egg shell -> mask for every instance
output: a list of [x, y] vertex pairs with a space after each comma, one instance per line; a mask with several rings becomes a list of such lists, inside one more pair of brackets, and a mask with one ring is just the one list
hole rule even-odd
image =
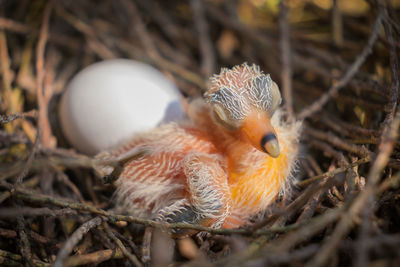
[[59, 113], [61, 128], [68, 141], [79, 151], [89, 155], [93, 155], [99, 152], [116, 146], [132, 138], [135, 133], [142, 132], [153, 128], [162, 123], [182, 119], [184, 115], [181, 106], [181, 96], [175, 85], [171, 82], [160, 72], [149, 65], [136, 61], [124, 59], [112, 59], [93, 64], [80, 71], [70, 82], [61, 100]]

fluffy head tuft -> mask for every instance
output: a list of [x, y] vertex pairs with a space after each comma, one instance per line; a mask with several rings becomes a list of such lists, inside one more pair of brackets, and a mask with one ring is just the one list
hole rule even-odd
[[247, 116], [251, 110], [256, 109], [267, 112], [271, 115], [281, 102], [281, 98], [278, 87], [272, 80], [269, 74], [264, 74], [257, 65], [253, 65], [249, 66], [246, 62], [241, 65], [236, 66], [231, 69], [222, 68], [220, 73], [213, 76], [210, 80], [210, 85], [208, 90], [205, 94], [206, 100], [214, 106], [214, 109], [221, 118], [224, 121], [233, 122], [233, 124], [237, 124]]
[[244, 64], [235, 66], [231, 69], [226, 68], [222, 68], [220, 74], [214, 74], [210, 79], [210, 86], [208, 91], [206, 95], [212, 94], [216, 93], [219, 89], [223, 87], [234, 88], [247, 88], [250, 84], [251, 80], [256, 77], [261, 76], [265, 74], [260, 70], [260, 67], [254, 64], [250, 66], [246, 63], [242, 63]]

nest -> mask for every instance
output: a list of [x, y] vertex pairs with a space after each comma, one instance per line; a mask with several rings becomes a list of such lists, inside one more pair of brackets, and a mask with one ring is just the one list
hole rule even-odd
[[[398, 139], [400, 116], [398, 108], [399, 72], [398, 56], [400, 27], [396, 17], [400, 11], [388, 1], [334, 1], [328, 7], [325, 0], [283, 1], [278, 5], [268, 1], [193, 0], [189, 1], [0, 1], [0, 60], [1, 64], [0, 127], [0, 261], [3, 265], [56, 266], [96, 265], [131, 266], [201, 265], [256, 266], [274, 265], [319, 266], [367, 265], [392, 266], [400, 261], [400, 212], [399, 208], [400, 148]], [[198, 225], [164, 224], [131, 216], [111, 214], [113, 186], [95, 176], [94, 169], [102, 163], [74, 151], [63, 140], [58, 126], [56, 113], [59, 97], [71, 76], [87, 65], [97, 61], [116, 57], [137, 59], [155, 66], [175, 82], [186, 96], [200, 96], [205, 89], [208, 77], [221, 67], [237, 65], [245, 62], [258, 64], [279, 83], [288, 113], [304, 121], [304, 130], [301, 135], [302, 151], [300, 155], [297, 181], [290, 199], [281, 199], [254, 225], [236, 229], [209, 229]], [[202, 234], [179, 240], [171, 239], [167, 232], [175, 227], [199, 230]]]

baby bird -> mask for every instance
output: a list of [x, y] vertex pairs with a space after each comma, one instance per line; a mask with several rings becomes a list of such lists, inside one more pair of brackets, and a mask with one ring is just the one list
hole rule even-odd
[[122, 158], [126, 155], [139, 155], [125, 163], [116, 183], [117, 189], [115, 197], [117, 206], [131, 214], [168, 222], [183, 222], [199, 224], [210, 227], [234, 228], [250, 223], [250, 219], [266, 210], [280, 193], [285, 193], [294, 168], [298, 149], [298, 139], [301, 123], [297, 122], [288, 123], [282, 120], [282, 113], [278, 108], [281, 102], [281, 97], [277, 84], [256, 65], [249, 66], [245, 63], [230, 69], [223, 68], [220, 73], [211, 77], [209, 88], [202, 99], [192, 101], [187, 108], [188, 121], [167, 124], [145, 133], [137, 135], [129, 142], [113, 151], [102, 153], [98, 157], [112, 159]]

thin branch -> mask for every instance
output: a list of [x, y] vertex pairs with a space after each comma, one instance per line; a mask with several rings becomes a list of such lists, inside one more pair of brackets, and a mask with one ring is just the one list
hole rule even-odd
[[305, 127], [305, 132], [308, 134], [313, 138], [317, 138], [324, 141], [328, 142], [335, 146], [348, 152], [353, 153], [362, 157], [368, 156], [368, 155], [372, 153], [365, 147], [363, 146], [358, 146], [352, 143], [343, 140], [332, 133], [314, 129], [308, 126], [309, 127]]
[[[291, 225], [283, 227], [276, 227], [268, 229], [261, 229], [255, 232], [250, 229], [241, 228], [229, 229], [221, 228], [219, 229], [206, 227], [199, 225], [183, 223], [166, 223], [158, 222], [148, 219], [141, 218], [133, 216], [121, 215], [117, 215], [95, 207], [90, 205], [59, 199], [49, 196], [39, 194], [35, 194], [23, 189], [17, 187], [13, 195], [16, 198], [31, 203], [45, 205], [52, 205], [65, 208], [68, 208], [82, 212], [89, 212], [107, 217], [111, 222], [124, 221], [134, 223], [142, 224], [147, 226], [156, 227], [164, 229], [191, 229], [201, 231], [205, 231], [214, 234], [228, 235], [237, 234], [253, 236], [266, 235], [276, 233], [286, 232], [299, 226], [297, 225]], [[10, 190], [13, 186], [7, 186]]]
[[[0, 65], [2, 78], [3, 82], [4, 90], [1, 95], [3, 99], [0, 103], [5, 106], [7, 108], [7, 112], [12, 113], [16, 111], [12, 99], [12, 84], [11, 86], [12, 80], [10, 66], [10, 61], [8, 51], [7, 40], [5, 32], [2, 30], [0, 30]], [[4, 100], [4, 104], [2, 103]]]
[[21, 254], [24, 258], [25, 263], [29, 266], [33, 265], [32, 261], [32, 257], [31, 246], [29, 242], [28, 235], [27, 237], [25, 226], [25, 221], [23, 217], [22, 216], [18, 216], [17, 221], [18, 234], [19, 240], [18, 238], [20, 249]]
[[391, 124], [383, 132], [384, 134], [380, 145], [378, 154], [368, 174], [367, 181], [367, 185], [364, 191], [362, 191], [352, 203], [350, 207], [342, 217], [331, 236], [331, 238], [326, 238], [320, 251], [312, 261], [307, 265], [313, 267], [320, 266], [324, 266], [332, 255], [332, 251], [336, 249], [343, 237], [350, 231], [353, 220], [365, 206], [368, 201], [378, 189], [377, 185], [382, 174], [382, 171], [389, 161], [389, 158], [394, 146], [394, 144], [398, 135], [398, 131], [400, 124], [400, 110], [399, 110]]
[[365, 157], [346, 166], [340, 167], [342, 168], [337, 168], [333, 170], [320, 175], [318, 175], [302, 181], [297, 184], [297, 186], [302, 187], [309, 185], [309, 184], [327, 177], [334, 177], [334, 176], [347, 170], [356, 166], [361, 165], [367, 163], [371, 161], [371, 158], [369, 157]]
[[[44, 82], [45, 77], [44, 60], [46, 44], [48, 39], [49, 26], [49, 22], [52, 10], [52, 1], [49, 1], [45, 8], [41, 27], [36, 52], [36, 70], [37, 74], [36, 85], [36, 92], [38, 108], [38, 134], [40, 142], [44, 147], [50, 147], [52, 137], [51, 128], [48, 117], [48, 111], [49, 99], [45, 96], [49, 93], [44, 91]], [[47, 90], [50, 88], [45, 88]]]
[[366, 45], [360, 54], [353, 63], [342, 78], [334, 84], [333, 84], [329, 90], [316, 101], [297, 115], [297, 118], [303, 120], [309, 117], [323, 108], [323, 107], [328, 101], [331, 97], [337, 94], [339, 90], [343, 88], [353, 77], [357, 73], [359, 69], [366, 59], [368, 55], [372, 52], [372, 49], [377, 39], [381, 25], [383, 14], [382, 10], [379, 10], [378, 14], [373, 27], [372, 32], [368, 40]]
[[286, 0], [281, 0], [279, 6], [279, 19], [280, 41], [280, 49], [282, 65], [282, 70], [281, 75], [283, 96], [286, 103], [286, 108], [290, 117], [292, 117], [294, 113], [293, 108], [292, 85], [292, 64], [290, 38], [290, 26], [288, 20], [288, 14], [289, 10], [287, 6]]
[[106, 222], [103, 222], [103, 225], [105, 230], [107, 234], [117, 245], [122, 252], [135, 266], [139, 266], [139, 267], [143, 266], [143, 265], [134, 254], [130, 253], [127, 249], [123, 244], [121, 240], [117, 238], [110, 228]]
[[[21, 266], [22, 264], [22, 259], [21, 255], [15, 254], [11, 252], [3, 250], [0, 249], [0, 263], [1, 263], [5, 266]], [[47, 263], [36, 259], [32, 259], [32, 262], [35, 266], [48, 267], [51, 265]], [[7, 262], [9, 260], [12, 262]], [[7, 264], [10, 263], [10, 265]]]
[[65, 209], [54, 210], [47, 208], [35, 208], [22, 207], [18, 208], [0, 208], [0, 218], [14, 218], [20, 216], [31, 216], [29, 217], [36, 216], [63, 216], [72, 214], [76, 214], [76, 212], [72, 210], [67, 208]]
[[56, 260], [54, 263], [53, 267], [60, 267], [64, 266], [64, 262], [67, 257], [72, 251], [74, 247], [75, 247], [85, 234], [89, 232], [92, 228], [99, 226], [102, 222], [102, 220], [100, 217], [96, 217], [83, 224], [68, 238], [60, 251], [58, 252]]
[[55, 5], [56, 13], [60, 16], [67, 22], [77, 30], [85, 35], [86, 42], [91, 50], [96, 54], [103, 59], [109, 59], [116, 58], [117, 56], [114, 51], [111, 50], [97, 39], [96, 33], [91, 26], [87, 24], [65, 10], [61, 3], [58, 3]]
[[164, 68], [171, 72], [180, 76], [186, 80], [196, 85], [200, 88], [204, 89], [206, 87], [203, 78], [196, 74], [172, 62], [167, 60], [161, 56], [156, 47], [150, 35], [147, 30], [142, 18], [135, 5], [132, 1], [122, 0], [123, 5], [129, 13], [133, 25], [137, 35], [141, 36], [140, 40], [144, 49], [152, 60], [158, 65], [162, 68]]
[[[36, 186], [39, 182], [39, 178], [37, 176], [33, 178], [27, 181], [26, 181], [19, 186], [21, 187], [32, 187]], [[0, 204], [10, 197], [11, 196], [11, 192], [10, 191], [6, 191], [0, 194]]]
[[0, 17], [0, 29], [5, 30], [14, 31], [12, 32], [27, 34], [27, 33], [31, 33], [36, 30], [34, 28], [30, 26], [11, 19], [3, 17]]
[[35, 141], [32, 148], [30, 152], [27, 160], [24, 164], [21, 171], [20, 172], [16, 179], [15, 185], [17, 186], [21, 184], [23, 181], [23, 180], [27, 175], [32, 165], [32, 163], [35, 157], [35, 155], [38, 149], [39, 143], [39, 127], [36, 135], [35, 140]]
[[121, 259], [125, 256], [124, 255], [120, 249], [113, 250], [109, 249], [105, 249], [107, 250], [100, 250], [92, 253], [80, 255], [71, 256], [65, 260], [64, 265], [70, 267], [74, 266], [87, 265], [96, 265], [108, 260], [113, 259]]
[[337, 47], [342, 47], [344, 42], [343, 37], [343, 26], [341, 10], [340, 10], [338, 1], [334, 0], [333, 2], [332, 13], [332, 28], [333, 40], [334, 42]]
[[5, 124], [14, 121], [14, 120], [29, 117], [34, 118], [37, 116], [37, 112], [36, 110], [33, 110], [29, 111], [20, 113], [16, 113], [8, 115], [0, 115], [0, 125], [3, 124]]
[[[390, 67], [391, 73], [391, 80], [392, 78], [390, 89], [390, 97], [389, 101], [386, 106], [387, 113], [383, 125], [389, 125], [392, 121], [395, 114], [399, 91], [400, 86], [399, 75], [399, 65], [394, 36], [392, 26], [388, 19], [389, 18], [388, 9], [385, 1], [379, 1], [383, 7], [384, 13], [385, 18], [384, 19], [383, 24], [386, 36], [389, 45], [389, 58], [391, 69]], [[388, 129], [388, 127], [385, 128]]]
[[201, 68], [203, 73], [206, 77], [210, 77], [214, 73], [216, 64], [215, 59], [215, 54], [212, 43], [210, 37], [208, 24], [205, 18], [204, 4], [204, 0], [190, 0], [191, 8], [193, 14], [193, 18], [198, 34], [199, 42], [199, 46], [202, 58], [201, 64]]

